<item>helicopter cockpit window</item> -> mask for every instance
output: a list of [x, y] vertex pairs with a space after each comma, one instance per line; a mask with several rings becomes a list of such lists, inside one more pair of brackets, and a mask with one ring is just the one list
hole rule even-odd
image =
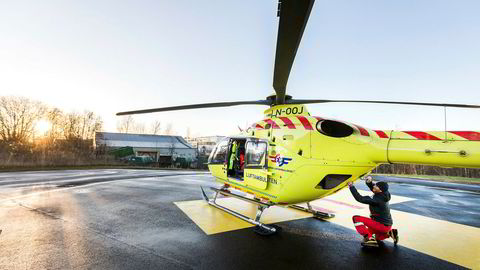
[[266, 165], [266, 158], [267, 144], [266, 142], [256, 141], [249, 141], [248, 143], [247, 141], [246, 152], [247, 150], [246, 159], [246, 166], [249, 167], [265, 167]]
[[228, 140], [224, 140], [220, 142], [211, 153], [208, 163], [211, 164], [221, 164], [225, 163], [228, 149]]

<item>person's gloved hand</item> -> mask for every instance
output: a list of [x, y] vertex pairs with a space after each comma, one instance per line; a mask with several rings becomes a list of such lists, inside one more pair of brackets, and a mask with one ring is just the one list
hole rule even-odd
[[371, 183], [372, 181], [372, 177], [370, 176], [368, 176], [364, 179], [366, 179], [366, 183]]

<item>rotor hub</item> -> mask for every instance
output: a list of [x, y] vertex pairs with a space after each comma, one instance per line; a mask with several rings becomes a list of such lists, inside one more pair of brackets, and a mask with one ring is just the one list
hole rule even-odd
[[[267, 95], [266, 100], [268, 100], [270, 102], [270, 106], [273, 106], [278, 105], [280, 104], [276, 104], [276, 94], [273, 94], [268, 96]], [[285, 99], [285, 103], [287, 103], [286, 101], [292, 99], [292, 96], [288, 95], [285, 95]]]

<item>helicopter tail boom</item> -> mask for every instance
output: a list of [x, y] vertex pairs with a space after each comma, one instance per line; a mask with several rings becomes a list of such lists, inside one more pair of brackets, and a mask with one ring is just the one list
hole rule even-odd
[[392, 131], [387, 145], [387, 163], [403, 163], [432, 165], [448, 167], [461, 167], [480, 168], [480, 132], [460, 131], [436, 132], [406, 131], [399, 132]]

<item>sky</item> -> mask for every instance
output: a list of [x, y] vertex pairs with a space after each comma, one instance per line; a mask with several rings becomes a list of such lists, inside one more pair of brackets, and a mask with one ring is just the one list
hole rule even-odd
[[[79, 1], [57, 0], [0, 0], [0, 96], [24, 96], [67, 111], [93, 111], [103, 118], [105, 131], [115, 132], [119, 119], [114, 113], [121, 111], [200, 103], [263, 99], [272, 93], [273, 70], [278, 24], [276, 0], [215, 0], [205, 1], [185, 0], [127, 1], [85, 0]], [[390, 1], [316, 0], [289, 78], [287, 93], [298, 99], [357, 99], [423, 102], [480, 104], [480, 1], [414, 0]], [[426, 130], [445, 130], [445, 113], [443, 108], [398, 105], [333, 104], [308, 104], [311, 115], [338, 119], [375, 129]], [[185, 137], [188, 128], [192, 136], [226, 135], [238, 133], [238, 128], [262, 119], [265, 106], [249, 106], [189, 110], [136, 116], [134, 120], [145, 124], [160, 121], [163, 129], [171, 123], [177, 134]], [[448, 130], [480, 130], [480, 110], [447, 108], [446, 125]]]

